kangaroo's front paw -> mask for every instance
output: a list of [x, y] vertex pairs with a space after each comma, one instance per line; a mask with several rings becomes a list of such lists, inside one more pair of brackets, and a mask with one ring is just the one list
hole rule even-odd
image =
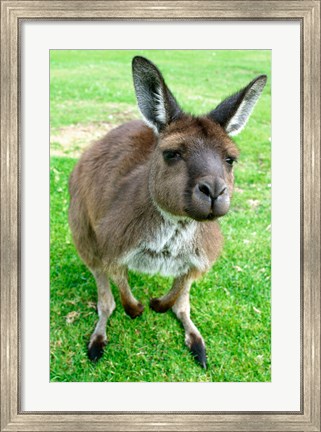
[[189, 333], [186, 337], [186, 344], [189, 348], [195, 359], [205, 370], [207, 366], [206, 352], [205, 345], [203, 340], [202, 337], [194, 333]]
[[144, 306], [142, 305], [143, 304], [139, 302], [135, 304], [129, 303], [124, 304], [124, 308], [127, 315], [128, 315], [133, 319], [139, 316], [143, 313], [144, 309]]
[[104, 351], [104, 349], [107, 344], [107, 340], [103, 335], [97, 334], [98, 335], [93, 335], [89, 343], [88, 348], [88, 356], [90, 360], [95, 362], [99, 360], [102, 356]]
[[156, 312], [160, 313], [164, 313], [168, 311], [170, 308], [172, 306], [165, 303], [159, 298], [152, 298], [150, 301], [149, 306], [150, 304], [150, 308]]

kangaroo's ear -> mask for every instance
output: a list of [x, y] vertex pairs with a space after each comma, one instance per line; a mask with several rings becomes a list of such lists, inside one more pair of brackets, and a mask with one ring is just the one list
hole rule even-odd
[[259, 98], [267, 81], [267, 75], [260, 75], [252, 81], [243, 89], [221, 102], [216, 108], [216, 109], [210, 112], [209, 117], [222, 126], [229, 135], [237, 135], [242, 130], [249, 118], [255, 105]]
[[132, 65], [133, 76], [134, 84], [138, 106], [147, 124], [151, 127], [158, 133], [162, 131], [164, 127], [176, 118], [181, 114], [181, 110], [174, 97], [166, 85], [161, 73], [153, 63], [143, 57], [137, 56], [133, 58]]

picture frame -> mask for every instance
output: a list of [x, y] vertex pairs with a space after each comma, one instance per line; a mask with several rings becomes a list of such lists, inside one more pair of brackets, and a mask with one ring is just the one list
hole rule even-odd
[[[36, 430], [40, 431], [65, 430], [162, 431], [179, 430], [212, 431], [226, 430], [271, 431], [320, 431], [320, 207], [320, 28], [320, 1], [160, 1], [30, 1], [10, 1], [1, 1], [1, 431]], [[20, 408], [20, 387], [22, 366], [20, 361], [21, 289], [21, 176], [21, 163], [20, 110], [21, 98], [19, 81], [21, 36], [20, 23], [26, 20], [68, 20], [235, 20], [280, 21], [295, 20], [300, 22], [301, 33], [301, 272], [302, 276], [301, 293], [301, 412], [234, 412], [214, 413], [190, 412], [186, 413], [160, 412], [111, 413], [73, 412], [23, 412]]]

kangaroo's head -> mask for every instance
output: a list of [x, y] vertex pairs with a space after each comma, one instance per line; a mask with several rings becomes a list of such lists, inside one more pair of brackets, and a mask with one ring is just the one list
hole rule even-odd
[[238, 149], [230, 137], [239, 133], [246, 123], [265, 85], [267, 78], [264, 74], [256, 78], [240, 91], [224, 100], [216, 108], [206, 115], [198, 117], [187, 114], [182, 111], [173, 95], [165, 83], [162, 75], [156, 66], [148, 60], [142, 57], [135, 57], [132, 62], [134, 83], [138, 105], [146, 123], [153, 129], [158, 138], [158, 142], [150, 161], [149, 190], [154, 203], [161, 211], [171, 215], [182, 217], [190, 217], [199, 221], [212, 220], [226, 214], [229, 209], [233, 188], [233, 163], [238, 159]]

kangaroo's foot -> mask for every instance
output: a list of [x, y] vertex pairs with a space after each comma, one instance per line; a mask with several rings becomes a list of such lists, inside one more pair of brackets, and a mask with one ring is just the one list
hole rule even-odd
[[99, 334], [93, 334], [89, 343], [88, 348], [88, 356], [90, 360], [95, 362], [99, 360], [102, 356], [104, 352], [104, 349], [107, 344], [107, 340], [103, 335]]
[[197, 333], [192, 332], [190, 333], [186, 333], [185, 338], [185, 342], [187, 346], [188, 346], [196, 361], [205, 369], [207, 367], [206, 350], [204, 341], [201, 335], [197, 332]]
[[88, 355], [89, 359], [95, 362], [99, 360], [103, 356], [104, 349], [107, 344], [106, 327], [107, 321], [110, 316], [114, 310], [116, 306], [110, 287], [109, 281], [107, 275], [103, 271], [99, 270], [91, 270], [94, 276], [97, 284], [98, 292], [98, 300], [97, 307], [99, 318], [94, 331], [90, 339], [88, 346]]

